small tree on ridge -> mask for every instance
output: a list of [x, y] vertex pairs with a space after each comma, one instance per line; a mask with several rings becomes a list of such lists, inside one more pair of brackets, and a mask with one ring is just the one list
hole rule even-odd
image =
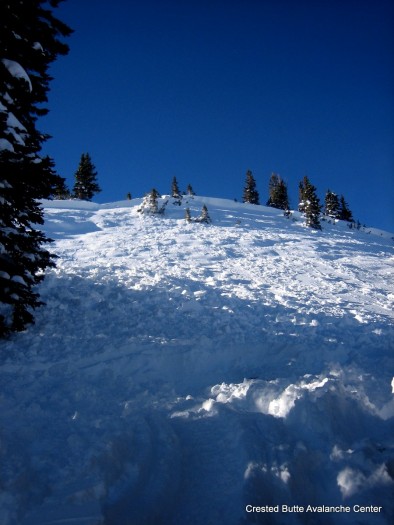
[[78, 199], [90, 201], [97, 192], [98, 194], [101, 190], [97, 182], [97, 172], [93, 164], [89, 153], [83, 153], [81, 156], [80, 162], [77, 170], [75, 174], [75, 182], [73, 192], [74, 197]]

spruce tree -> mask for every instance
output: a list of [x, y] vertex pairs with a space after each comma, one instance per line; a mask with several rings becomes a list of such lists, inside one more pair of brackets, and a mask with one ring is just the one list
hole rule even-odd
[[148, 195], [148, 209], [150, 213], [155, 214], [159, 212], [158, 203], [158, 199], [160, 195], [158, 191], [157, 191], [154, 187]]
[[191, 217], [191, 213], [189, 208], [186, 208], [185, 213], [185, 218], [186, 222], [190, 223], [192, 221]]
[[269, 185], [269, 198], [266, 205], [272, 207], [286, 211], [289, 210], [289, 201], [288, 196], [287, 187], [286, 183], [282, 180], [280, 176], [274, 173], [271, 174]]
[[256, 183], [251, 171], [249, 169], [246, 174], [246, 178], [244, 190], [243, 195], [243, 202], [258, 205], [259, 203], [259, 194], [256, 188]]
[[27, 324], [34, 321], [32, 310], [41, 304], [36, 286], [43, 278], [45, 269], [54, 265], [53, 256], [43, 247], [50, 241], [37, 226], [44, 223], [43, 212], [38, 200], [53, 197], [56, 188], [61, 182], [61, 178], [56, 174], [53, 160], [41, 155], [42, 145], [49, 136], [39, 131], [36, 126], [37, 118], [49, 112], [45, 107], [51, 78], [47, 70], [57, 56], [67, 54], [68, 46], [60, 40], [71, 34], [71, 29], [53, 16], [53, 9], [58, 6], [60, 0], [19, 0], [0, 3], [0, 225], [0, 335], [5, 335], [12, 331], [23, 330]]
[[172, 186], [171, 191], [172, 203], [175, 205], [179, 205], [179, 207], [182, 203], [182, 197], [178, 184], [176, 177], [174, 176], [172, 182]]
[[191, 184], [188, 184], [186, 191], [187, 194], [191, 196], [194, 196], [195, 194], [195, 192], [194, 192], [192, 187]]
[[153, 215], [157, 214], [164, 213], [165, 208], [167, 201], [162, 205], [160, 209], [159, 208], [158, 200], [160, 196], [159, 192], [154, 188], [150, 192], [146, 194], [141, 204], [141, 207], [137, 211], [143, 214]]
[[207, 206], [204, 204], [202, 208], [201, 215], [198, 220], [198, 222], [207, 223], [207, 224], [211, 223], [211, 219], [208, 212]]
[[339, 219], [345, 221], [350, 222], [354, 222], [353, 216], [343, 195], [341, 195], [339, 202]]
[[90, 201], [97, 192], [98, 194], [101, 190], [97, 182], [97, 172], [93, 164], [89, 153], [83, 153], [81, 156], [80, 162], [77, 170], [75, 174], [75, 182], [73, 192], [74, 197], [81, 200], [86, 200]]
[[340, 207], [338, 195], [332, 192], [328, 189], [326, 193], [325, 198], [324, 215], [334, 219], [339, 219], [340, 215]]
[[69, 189], [68, 189], [64, 178], [59, 177], [59, 181], [56, 185], [54, 189], [53, 195], [54, 199], [59, 200], [63, 200], [70, 199], [71, 195]]
[[171, 190], [171, 196], [176, 199], [179, 199], [180, 195], [180, 192], [177, 180], [175, 176], [174, 176], [172, 181]]
[[320, 220], [321, 207], [319, 199], [316, 193], [316, 189], [310, 182], [306, 175], [300, 183], [300, 195], [299, 210], [305, 214], [306, 221], [306, 225], [312, 228], [317, 229], [321, 229]]

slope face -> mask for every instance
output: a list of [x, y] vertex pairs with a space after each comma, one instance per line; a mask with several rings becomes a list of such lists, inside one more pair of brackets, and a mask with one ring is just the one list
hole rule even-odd
[[[51, 523], [127, 525], [158, 524], [325, 523], [391, 523], [394, 464], [392, 379], [393, 375], [393, 253], [390, 235], [375, 235], [349, 230], [344, 224], [324, 224], [323, 233], [305, 228], [299, 216], [286, 220], [278, 210], [195, 196], [179, 206], [169, 201], [164, 217], [140, 215], [140, 200], [104, 205], [71, 201], [46, 203], [46, 233], [57, 241], [58, 267], [49, 273], [40, 290], [46, 306], [37, 312], [36, 325], [3, 344], [2, 446], [1, 450], [3, 495], [0, 499], [1, 523], [29, 525]], [[213, 224], [187, 223], [184, 219], [186, 206], [196, 218], [206, 203]], [[308, 505], [349, 506], [350, 512], [306, 511]], [[279, 505], [279, 512], [247, 513], [246, 506]], [[357, 512], [354, 505], [383, 507], [377, 512]], [[305, 512], [286, 512], [281, 506], [304, 506]]]

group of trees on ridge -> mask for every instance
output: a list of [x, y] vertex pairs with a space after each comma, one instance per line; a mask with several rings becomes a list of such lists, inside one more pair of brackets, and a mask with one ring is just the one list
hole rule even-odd
[[[180, 191], [176, 177], [174, 176], [172, 181], [171, 188], [170, 198], [166, 198], [161, 204], [160, 207], [158, 200], [161, 196], [159, 192], [154, 188], [149, 192], [144, 197], [140, 207], [136, 211], [144, 215], [163, 215], [167, 206], [170, 202], [174, 205], [181, 205], [182, 203], [183, 196], [193, 197], [195, 194], [191, 185], [188, 184], [186, 192], [182, 192]], [[200, 216], [192, 218], [191, 213], [189, 208], [186, 208], [185, 213], [185, 218], [188, 223], [195, 222], [204, 223], [208, 224], [212, 222], [208, 212], [207, 206], [204, 204], [202, 208]]]
[[79, 164], [74, 176], [75, 180], [72, 192], [68, 189], [64, 178], [60, 178], [55, 188], [53, 196], [56, 199], [64, 200], [65, 199], [77, 199], [90, 201], [97, 193], [102, 192], [97, 180], [97, 171], [93, 163], [89, 153], [82, 153]]
[[[321, 229], [320, 219], [322, 214], [326, 217], [335, 220], [342, 220], [353, 223], [353, 216], [343, 195], [340, 196], [328, 189], [325, 196], [324, 207], [320, 203], [316, 188], [311, 183], [308, 177], [304, 176], [299, 185], [299, 196], [298, 211], [304, 214], [306, 226], [316, 229]], [[97, 181], [97, 172], [88, 153], [83, 153], [75, 177], [73, 192], [68, 191], [62, 178], [55, 191], [55, 197], [60, 199], [73, 198], [85, 200], [91, 200], [94, 195], [101, 191]], [[283, 210], [286, 216], [290, 216], [290, 205], [286, 182], [277, 174], [273, 172], [269, 180], [268, 191], [269, 195], [265, 205]], [[154, 214], [163, 214], [167, 202], [158, 208], [157, 198], [161, 195], [154, 187], [145, 197], [140, 212]], [[252, 172], [248, 169], [243, 194], [243, 203], [260, 204], [259, 194]], [[171, 196], [174, 203], [181, 203], [182, 195], [195, 195], [192, 187], [189, 183], [185, 192], [181, 192], [175, 175], [171, 184]], [[131, 199], [131, 194], [127, 193], [126, 199]], [[186, 217], [189, 221], [189, 211]], [[208, 222], [207, 219], [201, 222]]]
[[[335, 193], [328, 189], [325, 195], [324, 207], [320, 204], [320, 200], [317, 194], [316, 187], [312, 185], [308, 177], [305, 175], [299, 184], [299, 196], [298, 211], [304, 214], [305, 218], [305, 222], [307, 226], [315, 229], [321, 229], [321, 218], [322, 214], [326, 217], [335, 220], [343, 220], [354, 224], [354, 219], [347, 203], [343, 195], [339, 196]], [[287, 186], [283, 179], [277, 174], [273, 173], [270, 178], [269, 183], [269, 197], [265, 205], [283, 210], [286, 216], [290, 216], [290, 205], [288, 195]], [[243, 195], [243, 203], [260, 204], [256, 183], [251, 171], [249, 169], [246, 174], [246, 178]]]

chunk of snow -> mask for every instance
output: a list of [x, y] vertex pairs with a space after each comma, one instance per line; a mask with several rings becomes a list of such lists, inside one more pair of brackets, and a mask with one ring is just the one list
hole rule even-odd
[[13, 152], [14, 152], [14, 148], [12, 144], [6, 139], [2, 138], [0, 138], [0, 151], [4, 151], [7, 150]]
[[12, 60], [6, 59], [2, 59], [2, 62], [12, 76], [19, 79], [23, 79], [28, 85], [29, 87], [29, 91], [32, 91], [32, 84], [29, 76], [23, 67], [17, 62]]

